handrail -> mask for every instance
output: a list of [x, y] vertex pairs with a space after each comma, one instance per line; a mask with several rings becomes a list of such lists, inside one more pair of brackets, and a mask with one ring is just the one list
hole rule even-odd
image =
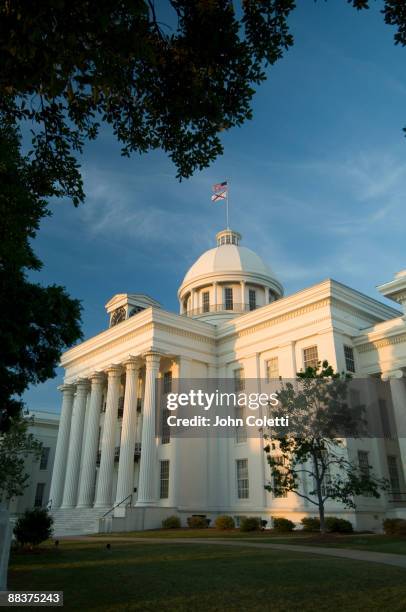
[[101, 518], [103, 518], [105, 517], [113, 511], [114, 511], [114, 509], [118, 507], [127, 500], [132, 497], [132, 493], [111, 508], [104, 514], [103, 514]]

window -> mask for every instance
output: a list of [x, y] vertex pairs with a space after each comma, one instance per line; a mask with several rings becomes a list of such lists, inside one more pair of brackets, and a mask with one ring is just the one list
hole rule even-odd
[[169, 494], [169, 460], [160, 461], [160, 499], [164, 499], [168, 498]]
[[161, 443], [164, 444], [168, 444], [170, 441], [170, 427], [168, 424], [167, 420], [170, 415], [170, 410], [169, 412], [168, 408], [163, 408], [162, 411], [161, 433]]
[[202, 295], [202, 308], [203, 312], [209, 312], [210, 308], [210, 294], [208, 291], [204, 291]]
[[279, 376], [279, 372], [278, 357], [271, 357], [266, 363], [266, 372], [267, 380], [268, 382], [273, 379], [277, 379]]
[[172, 373], [173, 372], [169, 371], [164, 373], [163, 382], [163, 394], [170, 393], [172, 389]]
[[318, 352], [317, 345], [313, 345], [315, 346], [308, 347], [303, 350], [304, 362], [304, 367], [305, 371], [308, 367], [314, 368], [317, 368], [318, 364]]
[[251, 311], [256, 309], [256, 291], [252, 289], [249, 289], [249, 310]]
[[225, 310], [233, 310], [233, 289], [229, 287], [226, 287], [224, 290]]
[[378, 402], [379, 404], [379, 409], [382, 431], [384, 438], [392, 438], [389, 418], [386, 401], [385, 399], [379, 398]]
[[245, 386], [244, 375], [244, 370], [243, 368], [239, 368], [234, 370], [234, 388], [235, 392], [238, 392], [244, 390]]
[[400, 481], [397, 460], [396, 456], [388, 456], [387, 458], [389, 477], [391, 492], [395, 501], [400, 500]]
[[366, 451], [358, 450], [358, 462], [360, 471], [363, 477], [368, 478], [370, 474], [370, 469], [368, 455], [370, 454]]
[[[283, 466], [284, 464], [284, 459], [282, 455], [275, 455], [272, 457], [278, 465]], [[287, 496], [287, 492], [285, 492], [281, 494], [275, 494], [274, 492], [274, 497], [281, 498], [286, 498]], [[275, 475], [273, 475], [273, 485], [275, 488], [276, 482]]]
[[[236, 443], [243, 443], [247, 441], [247, 430], [245, 424], [241, 425], [236, 425], [235, 430], [235, 439]], [[245, 412], [243, 406], [235, 406], [235, 419], [242, 419], [244, 424], [244, 420]]]
[[42, 507], [43, 505], [43, 499], [45, 487], [45, 483], [37, 483], [34, 504], [35, 507]]
[[248, 459], [236, 459], [237, 479], [237, 494], [239, 499], [249, 499], [249, 490], [248, 467]]
[[346, 370], [350, 372], [355, 372], [355, 368], [354, 351], [352, 347], [350, 346], [344, 345], [344, 352], [345, 358]]
[[276, 300], [276, 297], [274, 292], [270, 289], [269, 289], [268, 293], [269, 299], [269, 303], [271, 303]]
[[45, 470], [47, 469], [50, 451], [50, 447], [43, 447], [42, 449], [40, 463], [40, 470]]

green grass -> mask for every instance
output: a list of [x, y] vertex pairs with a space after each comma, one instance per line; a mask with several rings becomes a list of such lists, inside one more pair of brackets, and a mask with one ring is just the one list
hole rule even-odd
[[274, 541], [279, 544], [294, 544], [343, 548], [355, 549], [379, 552], [406, 554], [406, 538], [376, 534], [353, 534], [349, 535], [329, 534], [323, 536], [306, 532], [279, 533], [268, 530], [261, 532], [242, 532], [238, 530], [224, 531], [213, 529], [190, 529], [155, 530], [108, 534], [107, 538], [140, 538], [151, 539], [162, 538], [166, 539], [181, 538], [197, 538], [244, 539], [249, 541], [270, 542]]
[[[149, 539], [162, 538], [168, 539], [177, 538], [225, 538], [250, 539], [255, 538], [267, 540], [273, 537], [292, 537], [288, 534], [279, 534], [269, 530], [254, 532], [241, 532], [237, 529], [233, 530], [218, 530], [213, 528], [207, 529], [196, 529], [182, 528], [180, 529], [161, 529], [120, 533], [118, 532], [112, 534], [108, 534], [108, 537], [119, 538], [132, 538], [132, 537]], [[301, 537], [298, 533], [294, 535]], [[98, 533], [95, 537], [99, 537]]]
[[[285, 538], [278, 538], [277, 544], [292, 544], [318, 546], [335, 548], [364, 550], [373, 552], [392, 553], [406, 555], [406, 538], [382, 535], [364, 535], [360, 534], [348, 535], [333, 535], [328, 534], [324, 536], [315, 535], [305, 538], [302, 536], [297, 537], [293, 534]], [[263, 541], [270, 541], [270, 539]]]
[[58, 549], [51, 545], [43, 546], [38, 553], [12, 553], [8, 588], [16, 590], [64, 590], [65, 609], [72, 610], [78, 609], [108, 611], [124, 610], [185, 612], [232, 611], [333, 610], [380, 610], [403, 611], [406, 598], [406, 571], [400, 568], [371, 563], [324, 557], [316, 554], [308, 554], [216, 545], [196, 545], [190, 544], [121, 542], [112, 540], [112, 550], [108, 551], [104, 543], [95, 541], [61, 541]]

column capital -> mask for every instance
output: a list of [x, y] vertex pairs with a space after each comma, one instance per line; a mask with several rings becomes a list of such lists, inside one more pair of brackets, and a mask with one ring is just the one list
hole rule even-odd
[[144, 354], [145, 362], [146, 360], [146, 365], [153, 368], [159, 368], [160, 362], [162, 355], [161, 353], [157, 352], [158, 351], [151, 350]]
[[125, 367], [126, 371], [134, 371], [140, 368], [141, 366], [141, 361], [139, 357], [133, 356], [129, 356], [122, 364], [123, 367]]
[[122, 368], [121, 365], [117, 364], [112, 364], [106, 368], [105, 371], [107, 374], [109, 379], [111, 378], [115, 378], [121, 376], [122, 372]]
[[383, 381], [387, 381], [391, 379], [400, 379], [404, 377], [405, 375], [404, 371], [400, 369], [395, 369], [397, 370], [390, 370], [381, 374], [381, 378]]
[[90, 386], [89, 384], [89, 380], [84, 378], [81, 378], [76, 381], [76, 383], [77, 391], [86, 392], [88, 391]]
[[104, 373], [99, 371], [94, 371], [89, 377], [90, 380], [92, 385], [97, 384], [101, 384], [105, 382], [105, 375]]
[[56, 388], [64, 394], [69, 395], [69, 394], [73, 395], [75, 391], [75, 386], [74, 384], [70, 384], [64, 383], [60, 385]]

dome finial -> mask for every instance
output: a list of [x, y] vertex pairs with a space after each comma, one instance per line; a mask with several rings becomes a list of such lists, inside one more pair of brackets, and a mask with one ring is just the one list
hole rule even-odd
[[216, 234], [217, 247], [224, 245], [234, 245], [238, 246], [242, 238], [241, 234], [229, 228], [221, 231]]

